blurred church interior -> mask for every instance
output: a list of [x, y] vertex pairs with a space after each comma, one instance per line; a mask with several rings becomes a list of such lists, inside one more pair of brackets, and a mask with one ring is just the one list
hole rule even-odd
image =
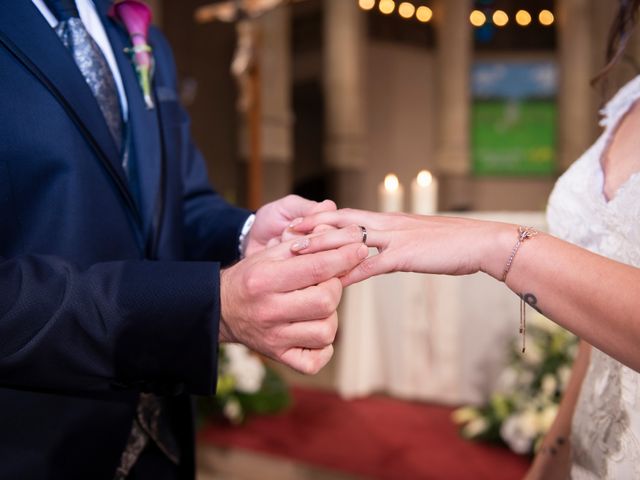
[[[589, 81], [603, 65], [607, 33], [617, 2], [590, 0], [318, 0], [275, 1], [151, 0], [156, 22], [170, 40], [177, 60], [180, 96], [191, 117], [194, 136], [208, 163], [210, 177], [219, 192], [231, 202], [253, 208], [292, 192], [316, 200], [331, 198], [340, 206], [385, 210], [384, 178], [391, 173], [405, 192], [395, 210], [417, 211], [412, 188], [419, 171], [428, 171], [438, 186], [427, 212], [529, 222], [544, 230], [544, 209], [555, 180], [599, 135], [598, 112], [609, 93], [640, 72], [640, 37], [633, 37], [626, 56], [606, 86], [591, 87]], [[481, 446], [470, 452], [448, 424], [452, 407], [486, 402], [507, 360], [504, 347], [517, 333], [517, 297], [484, 278], [444, 279], [395, 274], [345, 292], [335, 360], [316, 377], [304, 377], [270, 363], [293, 391], [294, 405], [286, 418], [270, 424], [268, 419], [203, 434], [199, 455], [201, 479], [498, 478], [515, 478], [525, 472], [530, 458]], [[367, 440], [340, 427], [352, 422], [356, 429], [383, 416], [386, 430], [371, 431], [369, 437], [385, 438], [384, 448], [358, 443]], [[457, 470], [447, 470], [447, 459], [429, 457], [446, 438]], [[362, 469], [342, 460], [350, 455], [370, 464]], [[245, 71], [233, 74], [232, 67], [244, 63]], [[304, 426], [318, 423], [318, 436]], [[309, 454], [311, 444], [327, 453]], [[405, 459], [403, 467], [384, 455]], [[500, 464], [510, 476], [499, 477]], [[332, 442], [342, 451], [330, 452]]]

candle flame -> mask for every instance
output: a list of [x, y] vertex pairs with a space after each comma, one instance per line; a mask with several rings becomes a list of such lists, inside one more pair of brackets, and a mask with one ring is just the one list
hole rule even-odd
[[424, 188], [430, 186], [433, 180], [432, 174], [429, 171], [425, 170], [421, 170], [423, 171], [420, 171], [417, 177], [417, 182], [419, 186]]
[[385, 177], [384, 182], [384, 186], [386, 191], [390, 192], [394, 192], [398, 190], [399, 186], [399, 182], [398, 177], [394, 174], [389, 174]]

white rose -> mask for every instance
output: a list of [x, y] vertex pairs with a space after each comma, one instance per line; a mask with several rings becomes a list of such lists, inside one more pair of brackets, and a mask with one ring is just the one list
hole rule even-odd
[[236, 379], [236, 389], [241, 392], [246, 393], [256, 393], [260, 389], [266, 373], [266, 369], [260, 359], [253, 354], [249, 349], [242, 345], [238, 344], [227, 344], [224, 349], [228, 359], [228, 372]]
[[558, 377], [560, 385], [561, 390], [564, 391], [568, 383], [571, 373], [571, 368], [570, 368], [566, 366], [563, 366], [558, 369]]
[[223, 408], [223, 413], [227, 419], [229, 419], [232, 423], [237, 424], [241, 422], [243, 418], [242, 408], [239, 402], [234, 398], [227, 401]]
[[545, 374], [542, 380], [541, 387], [543, 394], [549, 397], [553, 396], [555, 394], [558, 384], [555, 377], [551, 374]]
[[527, 408], [524, 412], [521, 413], [519, 426], [523, 434], [533, 441], [534, 438], [539, 434], [538, 423], [538, 416], [536, 410], [531, 408]]
[[558, 405], [549, 405], [538, 414], [538, 428], [542, 434], [548, 432], [556, 417], [558, 410]]
[[502, 438], [514, 452], [521, 454], [525, 454], [531, 451], [533, 440], [530, 436], [526, 434], [523, 428], [523, 419], [521, 414], [515, 414], [508, 417], [502, 425], [500, 432]]
[[468, 422], [478, 417], [479, 413], [477, 409], [472, 407], [463, 407], [455, 410], [452, 414], [452, 419], [455, 423], [459, 424], [463, 424]]
[[525, 361], [529, 364], [533, 365], [537, 365], [541, 364], [544, 359], [544, 353], [540, 347], [534, 342], [528, 342], [531, 343], [527, 345], [525, 353], [523, 354]]
[[485, 418], [480, 417], [473, 420], [466, 424], [462, 430], [462, 435], [467, 438], [473, 438], [485, 432], [489, 425]]

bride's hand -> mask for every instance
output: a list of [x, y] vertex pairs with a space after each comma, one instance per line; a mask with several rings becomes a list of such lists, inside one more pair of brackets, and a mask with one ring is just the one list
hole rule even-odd
[[456, 275], [463, 275], [483, 271], [499, 279], [516, 237], [516, 225], [444, 216], [423, 216], [398, 213], [379, 213], [349, 209], [321, 213], [307, 217], [292, 227], [298, 232], [312, 232], [315, 227], [322, 224], [335, 226], [340, 229], [316, 237], [310, 236], [293, 249], [298, 253], [310, 253], [333, 248], [349, 239], [353, 241], [358, 236], [363, 236], [359, 225], [365, 226], [367, 233], [367, 246], [378, 248], [379, 254], [370, 257], [343, 278], [343, 284], [348, 285], [379, 274], [400, 271]]

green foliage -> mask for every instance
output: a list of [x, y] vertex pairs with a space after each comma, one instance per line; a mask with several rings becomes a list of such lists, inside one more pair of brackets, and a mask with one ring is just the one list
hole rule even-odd
[[257, 392], [253, 394], [239, 393], [237, 395], [239, 401], [244, 411], [249, 414], [259, 414], [261, 415], [277, 413], [289, 407], [291, 403], [291, 398], [287, 387], [283, 380], [271, 369], [267, 369], [261, 389]]
[[522, 355], [518, 338], [510, 346], [510, 363], [501, 376], [496, 390], [485, 405], [466, 407], [456, 410], [453, 415], [453, 420], [461, 426], [461, 435], [470, 439], [505, 443], [515, 452], [523, 454], [531, 454], [550, 427], [555, 417], [560, 399], [568, 381], [571, 366], [577, 350], [577, 338], [565, 330], [540, 315], [536, 315], [531, 318], [527, 332], [527, 352]]

